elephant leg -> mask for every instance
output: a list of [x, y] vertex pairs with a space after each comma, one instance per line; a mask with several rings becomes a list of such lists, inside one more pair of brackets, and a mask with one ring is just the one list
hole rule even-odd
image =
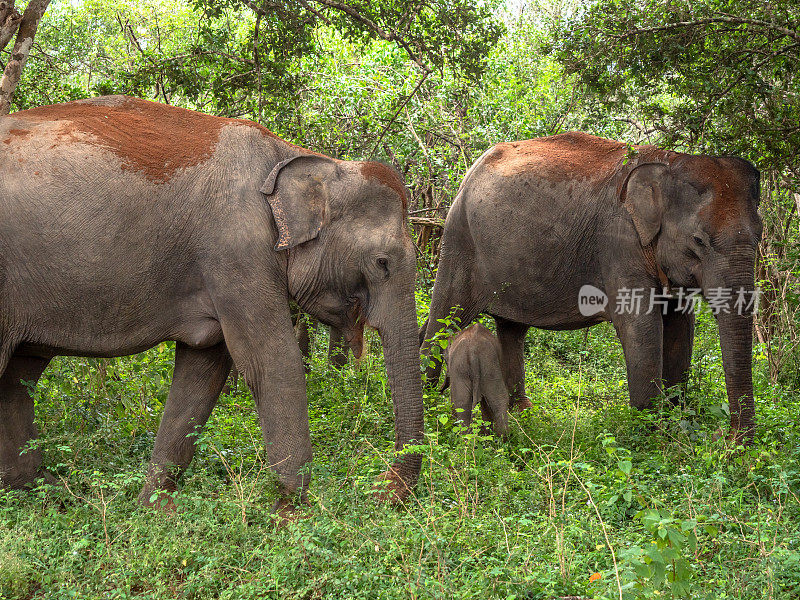
[[694, 314], [674, 311], [674, 306], [670, 305], [667, 314], [662, 316], [663, 324], [663, 360], [662, 364], [664, 384], [667, 389], [676, 386], [680, 386], [679, 398], [674, 398], [675, 401], [686, 397], [687, 388], [693, 348], [695, 319]]
[[529, 326], [499, 317], [495, 317], [498, 338], [501, 350], [500, 363], [509, 397], [509, 408], [521, 410], [532, 406], [525, 393], [525, 373], [524, 342]]
[[298, 345], [304, 358], [307, 359], [310, 354], [310, 348], [311, 344], [310, 341], [309, 324], [305, 319], [301, 319], [298, 323], [296, 329], [296, 333]]
[[235, 365], [233, 365], [228, 376], [221, 392], [221, 394], [230, 394], [231, 392], [235, 392], [238, 388], [239, 372]]
[[13, 355], [0, 379], [0, 481], [4, 487], [15, 488], [27, 487], [37, 479], [46, 476], [42, 469], [42, 452], [37, 448], [26, 449], [27, 445], [38, 438], [38, 432], [34, 422], [34, 401], [28, 388], [22, 382], [35, 384], [48, 364], [50, 359]]
[[473, 398], [474, 390], [471, 382], [465, 378], [460, 376], [455, 376], [451, 378], [450, 394], [453, 407], [453, 417], [456, 422], [461, 421], [465, 427], [469, 427], [472, 421], [473, 413]]
[[304, 500], [309, 478], [302, 470], [312, 457], [305, 377], [301, 352], [295, 338], [288, 310], [274, 302], [265, 302], [262, 294], [256, 293], [248, 306], [240, 306], [240, 296], [221, 307], [220, 319], [226, 344], [234, 361], [241, 370], [246, 382], [252, 391], [259, 418], [270, 466], [277, 475], [280, 494], [279, 505], [283, 511], [297, 493]]
[[190, 463], [195, 452], [198, 430], [205, 425], [225, 383], [232, 363], [224, 343], [218, 344], [210, 348], [199, 350], [177, 342], [173, 379], [159, 428], [145, 484], [139, 496], [139, 502], [149, 506], [152, 494], [161, 490], [169, 492], [176, 490], [177, 480]]
[[484, 377], [481, 381], [481, 410], [484, 420], [492, 423], [492, 428], [494, 433], [502, 437], [508, 434], [508, 423], [509, 395], [505, 383], [499, 375], [497, 377], [487, 378]]
[[299, 313], [293, 316], [293, 322], [295, 330], [295, 336], [303, 358], [305, 370], [307, 374], [310, 370], [311, 338], [311, 330], [316, 330], [317, 325], [317, 321], [310, 316]]
[[424, 323], [419, 327], [418, 333], [419, 341], [419, 345], [422, 346], [425, 340], [425, 336], [427, 329], [429, 321], [429, 319], [426, 319]]
[[330, 327], [330, 331], [328, 353], [329, 362], [334, 366], [341, 368], [347, 364], [348, 360], [347, 356], [348, 348], [344, 341], [343, 332], [339, 329], [334, 327]]
[[622, 344], [627, 370], [629, 393], [631, 406], [638, 409], [648, 409], [652, 407], [653, 401], [661, 395], [663, 387], [662, 376], [663, 325], [661, 314], [655, 313], [635, 315], [631, 314], [614, 315], [613, 323]]

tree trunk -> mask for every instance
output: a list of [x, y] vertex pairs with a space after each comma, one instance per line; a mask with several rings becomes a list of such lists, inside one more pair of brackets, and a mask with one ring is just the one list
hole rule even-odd
[[0, 2], [0, 51], [6, 47], [17, 30], [21, 21], [22, 17], [16, 9], [14, 0], [9, 1], [4, 1]]
[[[5, 68], [0, 84], [0, 115], [9, 113], [13, 94], [18, 84], [26, 61], [29, 55], [38, 26], [51, 0], [30, 0], [24, 12], [20, 21], [14, 46], [11, 57]], [[0, 31], [5, 34], [5, 22]], [[16, 12], [11, 5], [12, 12]], [[7, 6], [4, 11], [9, 11]]]
[[798, 217], [799, 222], [800, 220], [800, 193], [794, 192], [793, 195], [797, 211]]

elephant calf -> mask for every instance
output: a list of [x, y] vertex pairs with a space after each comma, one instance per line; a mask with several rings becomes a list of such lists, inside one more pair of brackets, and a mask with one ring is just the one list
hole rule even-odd
[[469, 426], [475, 406], [479, 403], [484, 421], [491, 422], [495, 433], [504, 437], [508, 432], [509, 393], [504, 382], [500, 362], [500, 346], [496, 337], [484, 325], [474, 324], [461, 332], [450, 341], [445, 354], [451, 390], [451, 398], [454, 408], [454, 418]]

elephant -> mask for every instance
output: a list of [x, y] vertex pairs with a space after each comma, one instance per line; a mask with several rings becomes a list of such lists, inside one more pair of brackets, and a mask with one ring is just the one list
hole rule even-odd
[[[501, 349], [501, 362], [513, 409], [530, 405], [524, 390], [524, 339], [529, 327], [567, 331], [611, 321], [620, 340], [626, 362], [630, 404], [638, 409], [649, 409], [666, 388], [685, 389], [692, 356], [695, 304], [702, 294], [714, 307], [719, 330], [730, 415], [730, 435], [740, 442], [752, 439], [755, 423], [752, 377], [753, 301], [758, 299], [753, 277], [756, 249], [763, 231], [759, 215], [760, 173], [750, 162], [737, 157], [684, 154], [648, 146], [634, 146], [577, 132], [547, 137], [499, 144], [487, 150], [467, 171], [445, 222], [439, 266], [432, 293], [429, 317], [421, 352], [429, 356], [431, 340], [451, 312], [463, 327], [484, 311], [495, 318]], [[428, 382], [438, 378], [441, 365], [433, 361], [424, 374]]]
[[[292, 322], [295, 332], [295, 336], [303, 357], [305, 373], [310, 373], [311, 337], [311, 331], [318, 331], [319, 323], [315, 318], [303, 314], [297, 306], [292, 306]], [[328, 357], [329, 363], [338, 368], [344, 367], [347, 363], [348, 347], [345, 343], [342, 331], [335, 327], [329, 327]], [[228, 394], [233, 390], [237, 389], [239, 380], [239, 371], [234, 364], [222, 390], [221, 394]]]
[[508, 417], [509, 397], [500, 363], [500, 343], [491, 331], [481, 324], [473, 324], [460, 332], [450, 340], [445, 350], [445, 356], [454, 412], [454, 420], [460, 420], [468, 427], [471, 423], [474, 408], [479, 404], [484, 421], [492, 424], [492, 428], [497, 435], [506, 436], [508, 432]]
[[[305, 373], [310, 373], [311, 337], [311, 331], [317, 332], [319, 326], [318, 321], [312, 317], [308, 316], [303, 317], [298, 308], [293, 307], [292, 320], [296, 338], [303, 357]], [[343, 333], [338, 328], [330, 327], [329, 332], [328, 357], [330, 364], [338, 368], [344, 367], [347, 363], [348, 346], [344, 342]], [[239, 378], [239, 371], [234, 364], [220, 394], [229, 394], [238, 388]]]
[[[302, 313], [298, 312], [293, 314], [293, 321], [297, 340], [302, 352], [306, 366], [307, 373], [309, 369], [309, 361], [311, 350], [311, 334], [318, 331], [319, 325], [318, 321], [312, 317], [307, 316], [303, 318]], [[348, 360], [348, 347], [345, 343], [342, 331], [334, 327], [329, 328], [328, 359], [331, 365], [341, 368], [347, 364]]]
[[[0, 470], [4, 487], [24, 487], [44, 474], [40, 450], [21, 451], [37, 438], [33, 400], [21, 381], [35, 382], [55, 355], [114, 357], [140, 352], [168, 339], [176, 342], [174, 373], [139, 502], [175, 489], [195, 451], [194, 432], [205, 424], [234, 362], [253, 394], [270, 465], [278, 478], [278, 512], [299, 510], [306, 500], [312, 454], [303, 361], [292, 325], [290, 301], [325, 324], [338, 328], [356, 355], [361, 352], [364, 326], [375, 328], [381, 337], [394, 408], [396, 450], [423, 438], [423, 408], [414, 291], [416, 269], [414, 249], [407, 226], [407, 198], [403, 181], [393, 169], [381, 163], [337, 160], [284, 141], [254, 122], [213, 116], [124, 96], [109, 96], [25, 110], [0, 118], [0, 223]], [[420, 472], [421, 455], [403, 453], [382, 476], [386, 501], [405, 498]]]

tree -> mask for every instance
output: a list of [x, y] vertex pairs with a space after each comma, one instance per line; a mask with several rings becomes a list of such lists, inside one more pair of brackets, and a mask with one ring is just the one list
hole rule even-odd
[[[308, 33], [313, 26], [324, 23], [341, 31], [349, 39], [379, 38], [397, 45], [424, 73], [448, 64], [472, 76], [482, 71], [487, 53], [503, 32], [503, 27], [493, 14], [499, 1], [481, 2], [466, 0], [388, 0], [374, 1], [352, 0], [345, 2], [334, 0], [297, 0], [285, 2], [274, 2], [270, 0], [194, 0], [194, 5], [208, 14], [218, 15], [227, 8], [248, 8], [262, 20], [256, 22], [269, 32], [268, 21], [278, 20], [292, 25], [289, 30], [298, 39], [309, 41]], [[259, 39], [259, 27], [255, 27], [254, 39]]]
[[16, 38], [10, 58], [5, 66], [0, 84], [0, 114], [8, 114], [10, 110], [12, 97], [20, 80], [23, 69], [30, 53], [39, 24], [51, 0], [30, 0], [21, 16], [17, 10], [14, 0], [6, 0], [0, 3], [0, 51], [4, 50], [16, 32]]
[[613, 2], [593, 2], [559, 24], [555, 52], [568, 71], [578, 75], [583, 85], [614, 117], [635, 120], [640, 129], [659, 132], [665, 145], [743, 155], [757, 163], [762, 169], [789, 170], [800, 178], [800, 65], [800, 4], [793, 0], [756, 1], [750, 0], [617, 0]]

